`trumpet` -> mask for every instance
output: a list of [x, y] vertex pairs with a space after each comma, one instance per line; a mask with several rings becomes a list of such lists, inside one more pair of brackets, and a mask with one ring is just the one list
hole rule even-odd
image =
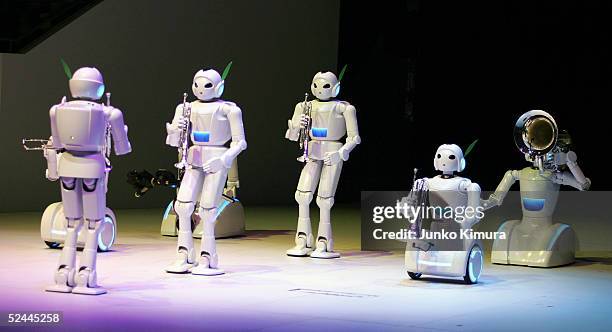
[[52, 145], [51, 139], [45, 139], [32, 138], [28, 139], [22, 139], [22, 144], [23, 148], [27, 151], [46, 151], [44, 150], [51, 149], [58, 150], [60, 149], [53, 148]]
[[312, 121], [311, 117], [312, 107], [311, 103], [308, 100], [308, 93], [305, 93], [305, 97], [303, 105], [303, 110], [302, 114], [308, 118], [308, 124], [300, 129], [299, 136], [298, 140], [300, 149], [304, 150], [303, 151], [303, 155], [298, 158], [298, 161], [307, 162], [308, 158], [309, 152], [308, 144], [310, 140], [310, 132], [312, 125]]
[[187, 97], [187, 93], [183, 93], [183, 102], [182, 115], [183, 119], [187, 119], [187, 123], [185, 125], [182, 129], [180, 136], [180, 140], [179, 151], [180, 160], [174, 166], [180, 170], [185, 170], [187, 163], [188, 143], [190, 132], [190, 117], [191, 109], [187, 105], [186, 99]]

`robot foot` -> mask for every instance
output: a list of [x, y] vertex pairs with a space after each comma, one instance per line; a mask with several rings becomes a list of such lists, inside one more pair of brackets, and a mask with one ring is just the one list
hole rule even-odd
[[95, 287], [95, 288], [84, 286], [78, 286], [72, 289], [72, 293], [86, 295], [99, 295], [107, 293], [107, 290], [101, 287]]
[[97, 283], [96, 272], [86, 268], [80, 271], [76, 278], [77, 286], [72, 289], [72, 293], [78, 294], [89, 295], [98, 295], [107, 293], [106, 289], [98, 286]]
[[303, 237], [299, 235], [296, 239], [296, 246], [292, 248], [287, 250], [286, 253], [288, 256], [299, 257], [304, 257], [308, 256], [312, 253], [313, 249], [312, 248], [308, 246], [307, 240]]
[[224, 270], [217, 268], [218, 263], [218, 259], [216, 255], [212, 258], [208, 256], [202, 256], [200, 264], [196, 267], [192, 269], [191, 273], [195, 275], [213, 276], [225, 274]]
[[309, 256], [313, 252], [313, 248], [298, 246], [294, 246], [296, 247], [287, 250], [286, 253], [288, 256], [297, 257], [304, 257]]
[[62, 285], [54, 284], [56, 285], [51, 285], [45, 288], [45, 291], [50, 292], [69, 293], [71, 293], [73, 289], [72, 287], [66, 285]]
[[56, 284], [46, 287], [45, 291], [54, 292], [68, 293], [72, 292], [74, 284], [75, 274], [75, 269], [73, 268], [62, 267], [56, 272], [54, 278]]
[[328, 259], [339, 258], [340, 254], [336, 252], [331, 251], [327, 251], [327, 246], [326, 242], [322, 241], [319, 241], [316, 248], [310, 255], [311, 258]]
[[198, 265], [198, 263], [197, 262], [189, 263], [186, 253], [180, 251], [177, 260], [165, 268], [165, 271], [169, 273], [175, 273], [180, 274], [189, 273], [192, 268]]

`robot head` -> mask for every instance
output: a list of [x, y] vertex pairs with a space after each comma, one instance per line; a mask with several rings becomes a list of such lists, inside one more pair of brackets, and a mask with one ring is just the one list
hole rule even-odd
[[316, 98], [323, 101], [328, 100], [335, 97], [339, 94], [340, 90], [340, 82], [337, 78], [335, 74], [331, 72], [319, 72], [314, 76], [311, 87], [311, 91]]
[[99, 100], [104, 93], [105, 88], [102, 75], [98, 69], [91, 67], [84, 67], [77, 70], [69, 81], [69, 87], [73, 98], [83, 98], [93, 100]]
[[193, 79], [192, 90], [194, 94], [198, 99], [203, 101], [207, 101], [218, 98], [223, 94], [224, 88], [224, 81], [221, 76], [218, 72], [212, 69], [206, 70], [199, 70], [195, 75]]
[[434, 166], [435, 170], [441, 171], [445, 174], [451, 174], [454, 172], [459, 172], [463, 171], [466, 165], [462, 149], [458, 145], [452, 144], [443, 144], [438, 148], [434, 157]]

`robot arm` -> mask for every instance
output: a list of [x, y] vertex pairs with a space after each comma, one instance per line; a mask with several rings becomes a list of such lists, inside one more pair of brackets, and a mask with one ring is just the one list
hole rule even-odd
[[237, 106], [232, 104], [233, 105], [228, 105], [230, 109], [227, 114], [228, 119], [229, 121], [232, 138], [232, 141], [228, 150], [223, 154], [222, 159], [226, 168], [231, 168], [233, 162], [239, 153], [247, 148], [247, 143], [245, 138], [245, 134], [243, 125], [241, 109]]
[[343, 161], [347, 161], [350, 153], [357, 145], [361, 143], [361, 139], [359, 135], [356, 113], [356, 110], [354, 106], [349, 104], [345, 104], [343, 115], [345, 119], [347, 131], [347, 136], [345, 144], [339, 149], [339, 153]]
[[[174, 117], [171, 123], [166, 123], [167, 136], [166, 139], [166, 144], [175, 147], [179, 147], [180, 143], [181, 130], [184, 120], [182, 115], [183, 113], [183, 105], [179, 104], [176, 108]], [[187, 107], [190, 107], [189, 103]]]
[[239, 176], [237, 163], [237, 159], [238, 158], [234, 159], [228, 173], [228, 177], [226, 185], [224, 192], [225, 195], [232, 197], [236, 197], [236, 192], [240, 185], [239, 182]]
[[479, 214], [477, 213], [478, 209], [481, 205], [481, 198], [480, 200], [481, 189], [479, 185], [468, 180], [466, 180], [460, 185], [460, 190], [467, 192], [468, 200], [466, 208], [470, 208], [470, 212], [465, 211], [472, 216], [466, 215], [465, 224], [465, 228], [471, 228], [475, 224], [480, 221]]
[[567, 185], [571, 186], [579, 190], [588, 190], [591, 184], [590, 179], [586, 178], [582, 171], [577, 163], [577, 156], [575, 152], [569, 151], [565, 156], [565, 164], [569, 167], [569, 172], [567, 171], [559, 172], [554, 174], [553, 181], [558, 184]]
[[520, 177], [519, 171], [513, 170], [508, 170], [505, 174], [502, 180], [498, 186], [493, 194], [486, 200], [482, 200], [481, 203], [485, 211], [495, 206], [498, 206], [502, 204], [504, 199], [512, 186]]
[[122, 112], [116, 108], [112, 108], [110, 111], [109, 122], [111, 126], [112, 131], [112, 135], [116, 155], [122, 155], [130, 153], [132, 151], [130, 143], [127, 136], [128, 128], [124, 123], [123, 116]]
[[299, 135], [301, 118], [303, 111], [303, 103], [299, 103], [295, 105], [294, 113], [292, 119], [288, 120], [288, 129], [284, 137], [292, 141], [296, 141], [299, 139]]

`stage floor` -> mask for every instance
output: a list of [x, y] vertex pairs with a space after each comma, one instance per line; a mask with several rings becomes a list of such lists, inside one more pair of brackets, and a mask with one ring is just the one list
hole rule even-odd
[[428, 278], [418, 281], [410, 280], [403, 269], [403, 253], [359, 252], [359, 211], [339, 208], [334, 211], [334, 230], [336, 246], [343, 258], [332, 260], [286, 257], [283, 252], [292, 245], [295, 210], [283, 208], [247, 208], [247, 237], [218, 240], [218, 249], [221, 264], [228, 274], [214, 277], [166, 274], [162, 269], [174, 259], [175, 238], [159, 236], [160, 210], [125, 210], [117, 212], [119, 234], [115, 251], [98, 255], [99, 283], [109, 290], [107, 295], [89, 296], [43, 292], [44, 287], [52, 282], [60, 250], [47, 249], [39, 237], [39, 213], [0, 214], [1, 243], [0, 290], [0, 312], [51, 310], [64, 312], [64, 323], [58, 330], [112, 331], [142, 329], [159, 330], [163, 329], [282, 331], [340, 330], [363, 331], [379, 330], [390, 331], [422, 330], [445, 331], [562, 330], [605, 330], [612, 326], [612, 258], [583, 257], [575, 265], [551, 269], [530, 268], [486, 264], [480, 284], [470, 286], [457, 282]]

